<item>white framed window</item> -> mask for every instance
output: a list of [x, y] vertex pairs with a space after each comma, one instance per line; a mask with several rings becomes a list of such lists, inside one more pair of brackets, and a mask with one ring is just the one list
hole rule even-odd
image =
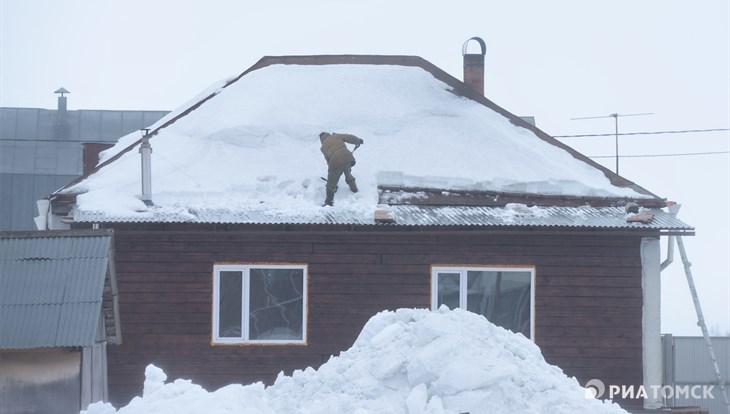
[[299, 264], [214, 264], [213, 284], [213, 344], [306, 344], [307, 312], [307, 265]]
[[461, 308], [484, 316], [491, 322], [515, 333], [519, 332], [534, 340], [534, 296], [535, 274], [534, 267], [493, 267], [481, 266], [467, 267], [445, 266], [432, 266], [432, 310], [444, 305], [452, 309]]

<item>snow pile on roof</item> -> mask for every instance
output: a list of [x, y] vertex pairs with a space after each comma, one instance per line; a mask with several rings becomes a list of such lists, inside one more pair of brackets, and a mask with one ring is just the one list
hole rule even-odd
[[[381, 312], [369, 321], [352, 347], [315, 370], [311, 368], [295, 372], [291, 377], [280, 375], [273, 386], [266, 388], [260, 383], [245, 386], [231, 385], [210, 393], [186, 380], [179, 380], [162, 385], [166, 378], [160, 369], [150, 366], [147, 371], [143, 398], [134, 398], [129, 405], [119, 410], [120, 414], [156, 413], [161, 414], [207, 413], [290, 414], [298, 413], [317, 414], [381, 414], [530, 413], [573, 414], [577, 413], [610, 414], [627, 413], [614, 404], [586, 397], [586, 392], [574, 379], [566, 377], [559, 368], [546, 364], [535, 344], [523, 336], [493, 325], [481, 316], [466, 311], [442, 309], [435, 312], [413, 309], [403, 309], [393, 312]], [[107, 414], [116, 412], [110, 405], [98, 403], [89, 407], [87, 414]]]
[[[152, 137], [152, 199], [156, 207], [148, 208], [136, 197], [141, 192], [139, 148], [135, 148], [65, 192], [85, 192], [77, 198], [78, 212], [114, 220], [199, 221], [199, 212], [207, 217], [255, 214], [262, 211], [286, 219], [321, 216], [325, 190], [320, 177], [326, 176], [327, 167], [320, 150], [319, 132], [324, 131], [356, 134], [366, 142], [355, 154], [357, 165], [352, 169], [361, 191], [352, 195], [342, 179], [334, 207], [371, 217], [378, 201], [377, 185], [537, 194], [612, 197], [651, 198], [633, 190], [612, 185], [601, 171], [575, 158], [567, 152], [540, 139], [532, 131], [513, 125], [507, 118], [478, 103], [450, 92], [450, 87], [422, 68], [409, 66], [344, 64], [340, 65], [271, 65], [252, 71], [226, 87], [222, 81], [208, 90], [218, 94]], [[122, 138], [117, 145], [102, 155], [105, 161], [141, 137], [138, 132]], [[181, 107], [163, 121], [182, 113], [188, 107]]]

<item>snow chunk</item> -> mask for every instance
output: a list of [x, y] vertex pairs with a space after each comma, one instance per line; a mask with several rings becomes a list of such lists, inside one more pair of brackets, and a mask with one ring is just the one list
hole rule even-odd
[[145, 378], [143, 392], [143, 396], [148, 396], [152, 394], [163, 386], [165, 381], [167, 380], [167, 376], [162, 369], [161, 369], [151, 364], [146, 367], [145, 372]]

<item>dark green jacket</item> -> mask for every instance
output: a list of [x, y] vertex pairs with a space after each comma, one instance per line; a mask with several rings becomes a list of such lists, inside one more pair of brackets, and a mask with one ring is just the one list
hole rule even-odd
[[340, 168], [345, 165], [354, 165], [355, 160], [352, 154], [345, 145], [345, 142], [355, 145], [362, 144], [362, 139], [350, 134], [344, 134], [334, 133], [322, 137], [321, 140], [322, 145], [321, 150], [328, 164], [328, 170], [331, 171]]

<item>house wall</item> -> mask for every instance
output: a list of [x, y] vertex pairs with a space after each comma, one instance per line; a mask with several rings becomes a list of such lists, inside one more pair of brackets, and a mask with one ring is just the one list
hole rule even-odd
[[[594, 377], [608, 384], [642, 385], [641, 319], [642, 309], [640, 235], [625, 233], [598, 233], [567, 231], [537, 232], [520, 231], [422, 230], [391, 226], [349, 229], [320, 227], [244, 226], [228, 231], [225, 227], [184, 225], [116, 225], [115, 236], [123, 345], [109, 347], [109, 389], [111, 402], [118, 406], [141, 394], [145, 364], [153, 363], [164, 369], [170, 379], [187, 378], [211, 390], [229, 383], [272, 382], [278, 373], [322, 364], [328, 357], [350, 347], [364, 324], [378, 310], [430, 306], [431, 265], [439, 264], [536, 266], [535, 340], [549, 363], [556, 364], [583, 384]], [[212, 271], [214, 262], [308, 263], [309, 267], [308, 344], [304, 346], [211, 346]]]

